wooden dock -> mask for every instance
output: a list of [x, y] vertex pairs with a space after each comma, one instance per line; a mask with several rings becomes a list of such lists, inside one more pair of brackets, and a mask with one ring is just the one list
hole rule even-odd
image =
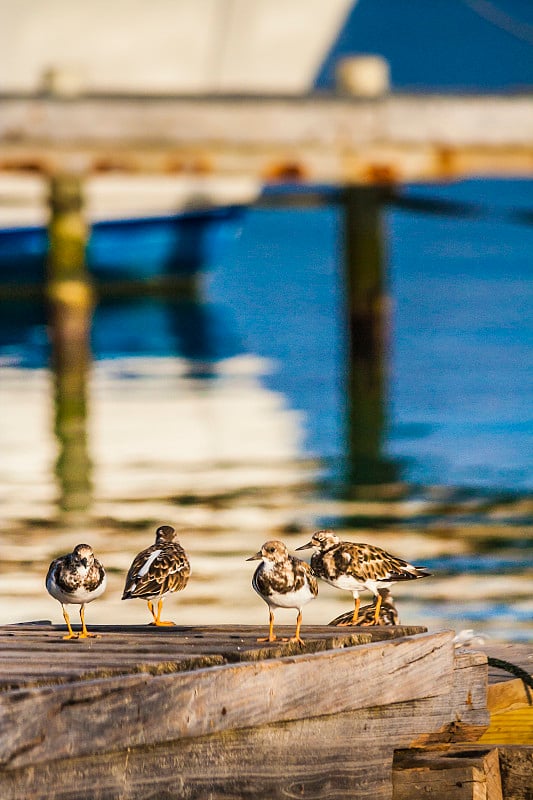
[[[81, 641], [63, 641], [64, 627], [45, 622], [0, 628], [0, 797], [4, 800], [30, 798], [95, 799], [328, 797], [373, 800], [392, 798], [392, 766], [395, 749], [477, 740], [488, 727], [486, 655], [455, 651], [452, 631], [427, 634], [423, 628], [361, 628], [303, 627], [304, 648], [290, 643], [257, 644], [258, 628], [242, 626], [154, 628], [101, 626], [101, 638]], [[292, 635], [292, 628], [280, 628], [279, 635]]]
[[336, 185], [398, 183], [419, 180], [446, 180], [475, 175], [532, 175], [533, 151], [531, 140], [533, 109], [529, 95], [419, 95], [391, 94], [378, 99], [362, 100], [340, 95], [316, 93], [299, 97], [202, 95], [174, 97], [89, 94], [66, 99], [49, 95], [0, 95], [0, 170], [41, 172], [46, 175], [62, 172], [93, 173], [113, 172], [235, 177], [239, 175], [254, 175], [264, 183], [275, 181], [329, 183]]

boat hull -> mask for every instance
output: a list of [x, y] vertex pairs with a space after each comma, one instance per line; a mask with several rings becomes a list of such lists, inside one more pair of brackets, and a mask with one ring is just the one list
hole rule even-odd
[[[87, 264], [89, 272], [95, 279], [104, 281], [151, 280], [158, 278], [189, 275], [213, 268], [223, 253], [225, 247], [237, 236], [243, 212], [242, 208], [232, 206], [178, 215], [126, 220], [100, 221], [92, 225], [87, 250]], [[25, 227], [0, 230], [0, 283], [15, 283], [19, 286], [41, 284], [45, 278], [48, 243], [46, 227]]]

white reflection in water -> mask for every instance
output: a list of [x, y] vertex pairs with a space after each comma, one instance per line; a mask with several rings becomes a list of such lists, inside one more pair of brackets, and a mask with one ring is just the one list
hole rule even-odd
[[[399, 586], [394, 591], [402, 623], [459, 629], [469, 628], [501, 639], [531, 639], [531, 560], [525, 547], [522, 566], [514, 548], [518, 533], [511, 517], [526, 519], [531, 512], [526, 500], [491, 508], [492, 522], [500, 516], [499, 527], [466, 527], [440, 506], [440, 513], [448, 516], [445, 536], [440, 523], [417, 525], [415, 520], [433, 513], [438, 518], [439, 504], [431, 501], [341, 501], [321, 499], [313, 489], [319, 466], [301, 458], [304, 421], [298, 412], [288, 408], [281, 395], [264, 388], [259, 378], [270, 364], [251, 356], [241, 356], [218, 363], [214, 377], [200, 379], [191, 375], [191, 364], [181, 359], [125, 359], [97, 362], [90, 372], [89, 450], [93, 465], [93, 503], [89, 518], [58, 522], [54, 470], [57, 448], [53, 432], [52, 380], [48, 371], [4, 368], [0, 388], [0, 405], [10, 413], [0, 433], [0, 478], [2, 510], [0, 600], [0, 623], [46, 618], [61, 624], [60, 606], [44, 590], [44, 578], [49, 561], [84, 540], [91, 544], [109, 572], [107, 593], [87, 609], [89, 623], [147, 623], [146, 605], [140, 601], [120, 601], [125, 575], [135, 553], [152, 543], [157, 524], [172, 523], [189, 555], [193, 573], [185, 592], [168, 599], [169, 616], [179, 624], [236, 623], [266, 625], [266, 607], [250, 588], [253, 567], [244, 560], [270, 538], [284, 538], [291, 551], [308, 539], [308, 530], [345, 519], [344, 538], [376, 544], [418, 564], [452, 554], [468, 556], [476, 552], [479, 537], [494, 535], [509, 542], [509, 557], [517, 560], [513, 574], [471, 573], [459, 568], [427, 579], [415, 587]], [[305, 608], [304, 625], [326, 623], [350, 607], [351, 597], [322, 583], [318, 599]], [[376, 530], [370, 521], [377, 516], [400, 520]], [[279, 622], [294, 625], [293, 612], [279, 610]], [[455, 517], [468, 513], [468, 498], [456, 504]], [[370, 524], [345, 522], [351, 517], [368, 518]]]

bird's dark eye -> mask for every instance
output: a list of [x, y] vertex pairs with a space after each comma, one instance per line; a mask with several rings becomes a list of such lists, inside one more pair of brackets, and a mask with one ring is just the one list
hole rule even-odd
[[274, 552], [274, 547], [269, 547], [268, 549], [267, 547], [267, 552], [272, 553]]

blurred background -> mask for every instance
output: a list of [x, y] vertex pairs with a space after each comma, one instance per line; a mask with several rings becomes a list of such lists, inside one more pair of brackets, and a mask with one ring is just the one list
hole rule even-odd
[[[291, 136], [292, 107], [308, 107], [326, 127], [336, 106], [377, 115], [397, 98], [413, 96], [416, 109], [445, 96], [467, 104], [524, 101], [533, 86], [533, 6], [523, 0], [177, 0], [74, 3], [62, 0], [0, 0], [0, 338], [0, 624], [35, 619], [61, 621], [60, 608], [43, 589], [49, 560], [85, 541], [93, 546], [110, 575], [107, 593], [86, 612], [89, 622], [145, 622], [145, 604], [120, 601], [126, 571], [135, 553], [152, 543], [157, 525], [172, 524], [190, 557], [193, 575], [185, 592], [166, 603], [179, 624], [266, 623], [266, 608], [250, 587], [253, 568], [244, 561], [269, 538], [282, 538], [293, 551], [317, 528], [333, 527], [342, 538], [376, 544], [433, 572], [433, 578], [393, 590], [402, 623], [468, 629], [507, 641], [532, 640], [533, 512], [532, 329], [533, 179], [518, 156], [511, 169], [450, 169], [451, 150], [442, 156], [449, 167], [425, 179], [379, 166], [361, 176], [332, 179], [301, 170], [297, 143], [267, 170], [240, 167], [220, 175], [215, 168], [220, 129], [208, 130], [205, 158], [174, 142], [165, 170], [149, 166], [166, 129], [199, 126], [199, 105], [172, 112], [173, 98], [197, 101], [204, 110], [226, 101], [240, 114], [280, 97], [271, 126]], [[83, 161], [89, 128], [103, 141], [114, 124], [130, 142], [126, 106], [135, 102], [135, 141], [143, 156], [133, 169], [124, 144]], [[350, 596], [324, 584], [304, 615], [304, 623], [324, 624], [352, 605]], [[160, 132], [142, 120], [152, 101], [165, 103]], [[232, 164], [250, 157], [250, 147], [235, 142]], [[62, 115], [75, 130], [73, 148]], [[292, 622], [293, 612], [280, 612], [280, 621]], [[455, 116], [445, 125], [453, 140]], [[396, 125], [419, 124], [403, 116]], [[480, 137], [488, 135], [480, 113]]]

